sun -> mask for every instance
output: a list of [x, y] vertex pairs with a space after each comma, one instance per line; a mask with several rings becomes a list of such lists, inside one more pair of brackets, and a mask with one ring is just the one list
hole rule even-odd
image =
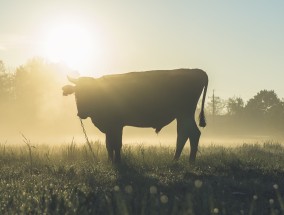
[[84, 70], [87, 66], [97, 55], [99, 46], [95, 44], [96, 42], [94, 37], [90, 31], [83, 27], [79, 25], [71, 24], [63, 24], [54, 27], [49, 30], [48, 31], [43, 42], [44, 46], [44, 54], [46, 58], [54, 62], [60, 62], [65, 64], [73, 69], [78, 70]]

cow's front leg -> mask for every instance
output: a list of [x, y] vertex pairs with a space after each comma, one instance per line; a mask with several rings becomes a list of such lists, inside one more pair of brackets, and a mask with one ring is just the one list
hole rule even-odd
[[110, 129], [109, 130], [106, 134], [106, 145], [108, 153], [109, 159], [110, 160], [114, 163], [119, 163], [121, 160], [121, 155], [122, 139], [122, 132], [123, 128], [122, 127], [119, 127]]
[[181, 117], [177, 118], [177, 136], [176, 149], [174, 157], [174, 160], [178, 160], [180, 156], [186, 142], [188, 138], [188, 128], [187, 124], [188, 118], [184, 117]]
[[111, 139], [110, 134], [106, 133], [106, 146], [108, 154], [108, 157], [109, 161], [113, 162], [113, 159], [114, 151]]

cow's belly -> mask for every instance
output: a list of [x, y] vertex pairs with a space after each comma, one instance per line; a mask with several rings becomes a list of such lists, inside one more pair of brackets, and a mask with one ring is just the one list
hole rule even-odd
[[125, 119], [123, 123], [124, 126], [145, 127], [143, 128], [150, 127], [156, 129], [157, 133], [159, 131], [165, 126], [172, 122], [175, 118], [175, 116], [168, 114], [169, 115], [159, 116], [140, 116], [139, 118], [139, 116], [131, 118]]
[[97, 111], [95, 115], [91, 116], [93, 124], [100, 130], [104, 133], [108, 130], [116, 127], [133, 126], [135, 127], [152, 128], [156, 129], [156, 132], [158, 132], [165, 126], [172, 122], [176, 117], [176, 109], [168, 106], [164, 106], [168, 108], [151, 106], [144, 107], [144, 108], [138, 107], [140, 108], [129, 108], [125, 107], [124, 109], [120, 107], [115, 107], [110, 108], [106, 111], [100, 110], [102, 111]]

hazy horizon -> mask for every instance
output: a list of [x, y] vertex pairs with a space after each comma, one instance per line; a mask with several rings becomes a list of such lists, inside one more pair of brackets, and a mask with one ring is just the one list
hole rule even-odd
[[[84, 136], [77, 113], [76, 101], [74, 95], [63, 97], [61, 88], [66, 84], [62, 74], [69, 71], [67, 68], [59, 64], [55, 64], [47, 62], [41, 59], [35, 59], [18, 68], [15, 73], [11, 77], [2, 71], [0, 78], [0, 145], [19, 143], [24, 143], [22, 134], [34, 144], [70, 144], [73, 140], [78, 144], [85, 142]], [[280, 100], [275, 92], [266, 90], [260, 92], [248, 101], [244, 100], [239, 106], [235, 106], [237, 100], [233, 98], [230, 100], [222, 100], [218, 97], [215, 97], [215, 114], [213, 115], [212, 99], [209, 94], [206, 99], [205, 108], [205, 115], [207, 119], [207, 127], [204, 129], [200, 129], [202, 133], [201, 142], [203, 146], [213, 144], [231, 146], [236, 146], [243, 143], [261, 143], [268, 140], [279, 141], [283, 141], [283, 122], [284, 102]], [[154, 128], [137, 128], [126, 126], [123, 131], [123, 143], [153, 145], [168, 145], [175, 146], [177, 133], [176, 130], [176, 119], [169, 125], [164, 127], [157, 136]], [[98, 141], [105, 142], [105, 135], [97, 129], [89, 119], [83, 120], [89, 139], [93, 141]], [[197, 108], [196, 113], [196, 119], [198, 122], [198, 116], [200, 112], [200, 104]], [[152, 105], [146, 102], [144, 107]], [[230, 101], [233, 101], [232, 106], [228, 106]], [[253, 114], [258, 112], [258, 116]]]

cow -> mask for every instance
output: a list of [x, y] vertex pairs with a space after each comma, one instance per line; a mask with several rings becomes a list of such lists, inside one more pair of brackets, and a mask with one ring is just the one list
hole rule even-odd
[[133, 72], [122, 74], [106, 75], [99, 78], [85, 77], [81, 77], [77, 79], [67, 77], [73, 85], [67, 85], [62, 88], [64, 97], [75, 93], [78, 115], [82, 120], [90, 117], [94, 125], [102, 132], [106, 135], [106, 146], [109, 159], [114, 163], [119, 163], [121, 159], [122, 135], [124, 126], [147, 127], [151, 127], [155, 129], [157, 133], [164, 127], [176, 119], [177, 123], [177, 139], [174, 160], [178, 160], [186, 142], [189, 138], [191, 147], [189, 161], [193, 162], [195, 161], [199, 140], [201, 133], [195, 121], [195, 112], [198, 102], [203, 90], [203, 95], [200, 114], [199, 115], [199, 127], [205, 127], [206, 123], [204, 111], [204, 106], [208, 83], [208, 76], [203, 70], [197, 69], [176, 69], [174, 70], [160, 70], [140, 72]]

